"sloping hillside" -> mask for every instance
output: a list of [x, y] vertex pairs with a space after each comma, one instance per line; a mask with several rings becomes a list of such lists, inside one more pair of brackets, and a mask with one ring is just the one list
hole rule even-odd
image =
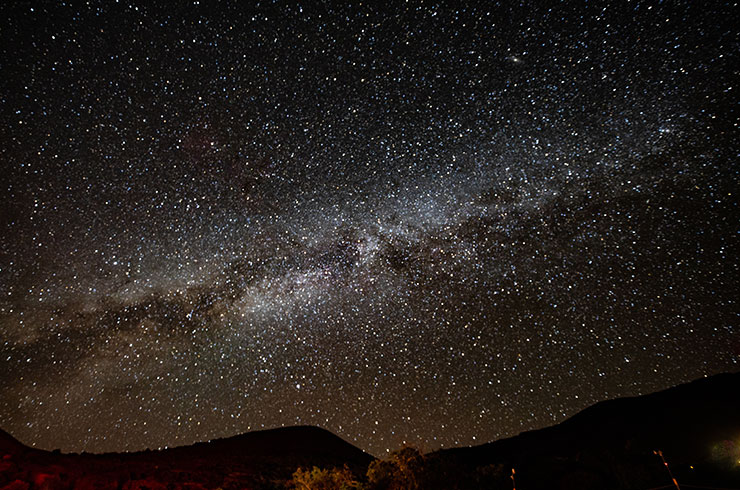
[[655, 451], [662, 451], [671, 468], [683, 478], [700, 483], [721, 481], [725, 485], [740, 483], [738, 472], [740, 461], [740, 373], [714, 376], [645, 396], [605, 401], [590, 407], [558, 425], [474, 447], [449, 449], [437, 452], [432, 457], [473, 467], [497, 464], [516, 469], [522, 484], [519, 488], [579, 488], [574, 480], [593, 481], [586, 488], [645, 488], [665, 482], [667, 473]]
[[132, 490], [146, 487], [152, 490], [160, 488], [187, 488], [191, 490], [220, 487], [225, 490], [241, 488], [272, 488], [289, 478], [298, 466], [340, 467], [345, 464], [359, 474], [363, 474], [372, 457], [326, 430], [314, 427], [290, 427], [249, 433], [229, 438], [159, 451], [147, 451], [132, 453], [94, 455], [90, 454], [62, 454], [28, 448], [5, 433], [0, 434], [0, 487], [15, 482], [14, 489], [23, 490], [22, 482], [29, 483], [31, 487], [95, 489], [115, 489]]

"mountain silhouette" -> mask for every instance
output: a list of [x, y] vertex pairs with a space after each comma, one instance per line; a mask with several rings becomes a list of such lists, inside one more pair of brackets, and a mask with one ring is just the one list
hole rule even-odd
[[740, 488], [740, 373], [726, 373], [702, 379], [648, 395], [610, 400], [595, 404], [561, 423], [551, 427], [522, 433], [517, 436], [472, 447], [441, 450], [430, 455], [438, 461], [473, 467], [496, 464], [515, 469], [521, 484], [516, 488], [595, 488], [647, 488], [665, 483], [668, 474], [657, 451], [661, 452], [673, 471], [692, 481], [738, 485], [730, 488]]
[[193, 445], [155, 451], [150, 450], [130, 453], [82, 454], [64, 454], [26, 447], [7, 433], [0, 431], [0, 488], [11, 484], [10, 490], [29, 490], [23, 484], [30, 484], [30, 488], [60, 489], [72, 487], [79, 490], [157, 490], [221, 488], [225, 490], [248, 488], [273, 488], [289, 478], [298, 466], [341, 467], [345, 464], [359, 475], [363, 474], [373, 457], [328, 431], [317, 427], [297, 426], [253, 432]]
[[[434, 451], [414, 461], [416, 488], [437, 489], [512, 488], [513, 482], [519, 490], [554, 489], [572, 490], [645, 489], [672, 485], [672, 476], [688, 488], [740, 488], [740, 373], [717, 375], [648, 395], [605, 401], [594, 405], [557, 425], [477, 446]], [[164, 450], [100, 454], [65, 454], [30, 448], [0, 429], [0, 490], [179, 490], [283, 488], [297, 467], [348, 467], [360, 480], [374, 458], [330, 432], [316, 427], [298, 426], [247, 433], [233, 437]]]

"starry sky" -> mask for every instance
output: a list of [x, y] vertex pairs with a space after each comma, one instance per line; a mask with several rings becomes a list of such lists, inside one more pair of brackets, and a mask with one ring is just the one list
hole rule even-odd
[[601, 400], [656, 391], [706, 375], [740, 369], [738, 322], [738, 68], [740, 8], [731, 2], [621, 2], [606, 9], [591, 2], [472, 3], [397, 2], [382, 7], [326, 2], [125, 2], [1, 2], [0, 15], [0, 427], [26, 443], [47, 449], [97, 452], [169, 447], [283, 425], [320, 425], [377, 456], [409, 442], [425, 450], [475, 444], [554, 424]]

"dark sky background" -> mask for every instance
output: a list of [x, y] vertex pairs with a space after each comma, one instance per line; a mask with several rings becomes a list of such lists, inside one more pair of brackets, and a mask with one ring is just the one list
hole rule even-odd
[[651, 392], [707, 375], [739, 369], [738, 292], [738, 55], [738, 4], [715, 2], [620, 2], [609, 8], [574, 1], [543, 8], [542, 2], [445, 6], [427, 2], [340, 6], [316, 2], [165, 2], [25, 2], [0, 3], [0, 427], [38, 448], [99, 452], [175, 446], [279, 425], [320, 425], [378, 456], [407, 442], [425, 449], [476, 444], [555, 423], [600, 400]]

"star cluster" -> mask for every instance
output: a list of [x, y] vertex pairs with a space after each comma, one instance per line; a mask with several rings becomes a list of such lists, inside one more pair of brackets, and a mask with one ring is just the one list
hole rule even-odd
[[253, 2], [153, 6], [140, 2], [9, 2], [0, 5], [2, 203], [0, 250], [0, 426], [28, 444], [71, 451], [118, 451], [181, 445], [268, 427], [308, 423], [324, 427], [378, 456], [407, 442], [427, 450], [483, 442], [559, 422], [596, 401], [658, 390], [708, 374], [738, 369], [738, 99], [738, 6], [730, 3], [630, 2], [605, 8], [568, 1], [555, 6], [473, 3], [456, 8], [424, 2], [405, 2], [379, 9], [360, 4]]

